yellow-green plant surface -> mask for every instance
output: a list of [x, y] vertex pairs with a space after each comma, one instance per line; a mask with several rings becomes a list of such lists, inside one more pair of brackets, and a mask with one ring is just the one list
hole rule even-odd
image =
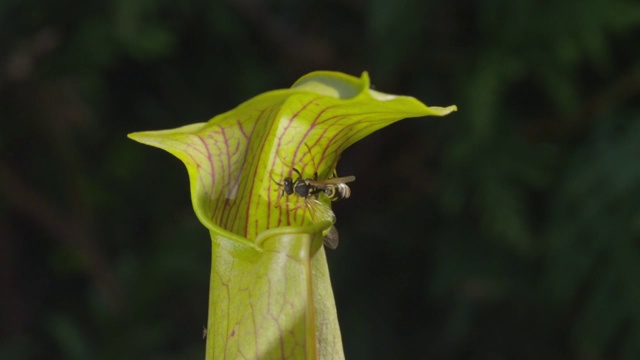
[[[134, 140], [166, 150], [184, 162], [189, 174], [193, 206], [198, 218], [211, 231], [212, 257], [206, 359], [344, 359], [340, 333], [322, 238], [334, 220], [319, 216], [296, 194], [282, 196], [282, 178], [295, 176], [294, 168], [310, 179], [316, 171], [320, 180], [331, 177], [341, 153], [352, 144], [373, 132], [404, 118], [445, 115], [456, 110], [455, 106], [429, 107], [412, 97], [391, 95], [372, 90], [367, 73], [358, 78], [337, 72], [319, 71], [304, 76], [289, 89], [270, 91], [254, 97], [230, 111], [219, 115], [204, 123], [193, 124], [169, 130], [139, 132], [128, 135]], [[328, 199], [321, 197], [322, 207], [331, 208]]]

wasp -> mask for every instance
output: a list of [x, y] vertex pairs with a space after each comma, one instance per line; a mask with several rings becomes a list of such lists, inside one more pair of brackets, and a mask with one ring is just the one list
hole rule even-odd
[[[330, 208], [317, 199], [323, 193], [332, 201], [336, 201], [349, 198], [351, 194], [351, 190], [347, 183], [355, 181], [355, 176], [337, 177], [334, 171], [334, 177], [320, 181], [316, 171], [313, 178], [304, 178], [298, 169], [292, 168], [297, 175], [295, 180], [291, 177], [286, 177], [279, 183], [273, 180], [277, 185], [283, 187], [281, 198], [284, 194], [293, 195], [294, 193], [304, 199], [304, 203], [308, 208], [315, 221], [327, 221], [335, 222], [335, 216]], [[339, 243], [339, 233], [335, 226], [332, 225], [323, 238], [323, 242], [326, 247], [330, 249], [336, 249]]]
[[318, 180], [318, 174], [316, 171], [313, 178], [304, 178], [298, 169], [293, 168], [293, 171], [299, 176], [295, 180], [291, 177], [284, 178], [282, 183], [274, 182], [278, 185], [284, 187], [281, 196], [285, 194], [290, 195], [295, 194], [305, 199], [312, 197], [317, 198], [319, 194], [323, 193], [332, 201], [336, 201], [349, 198], [351, 194], [351, 190], [347, 183], [355, 181], [355, 176], [337, 177], [334, 171], [334, 177], [323, 180]]

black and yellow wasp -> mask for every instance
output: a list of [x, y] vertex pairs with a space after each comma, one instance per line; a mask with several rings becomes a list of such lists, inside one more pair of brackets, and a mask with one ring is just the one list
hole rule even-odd
[[351, 190], [347, 183], [355, 181], [355, 176], [336, 177], [334, 172], [334, 177], [324, 180], [319, 180], [317, 171], [314, 174], [314, 178], [304, 178], [297, 168], [292, 169], [299, 176], [295, 180], [291, 177], [285, 177], [282, 183], [275, 183], [283, 188], [281, 196], [285, 194], [290, 195], [295, 194], [303, 198], [316, 197], [323, 192], [332, 201], [336, 201], [349, 198], [351, 194]]
[[[335, 216], [330, 208], [317, 199], [321, 194], [325, 194], [331, 201], [336, 201], [349, 198], [351, 194], [351, 190], [347, 183], [355, 181], [355, 176], [337, 177], [334, 171], [334, 177], [323, 180], [318, 179], [318, 174], [316, 171], [313, 178], [306, 178], [295, 168], [292, 169], [297, 175], [296, 179], [290, 176], [283, 179], [281, 183], [274, 181], [278, 186], [283, 188], [280, 198], [285, 194], [290, 195], [295, 194], [304, 199], [304, 203], [309, 209], [315, 221], [328, 221], [335, 222]], [[335, 226], [331, 226], [328, 232], [324, 235], [323, 242], [325, 246], [331, 249], [337, 248], [339, 241], [339, 235]]]

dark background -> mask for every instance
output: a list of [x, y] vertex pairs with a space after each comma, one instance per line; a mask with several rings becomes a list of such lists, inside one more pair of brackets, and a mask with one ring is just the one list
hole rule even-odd
[[206, 120], [263, 91], [286, 87], [312, 69], [338, 70], [358, 76], [367, 69], [378, 91], [412, 95], [430, 105], [458, 105], [459, 111], [444, 118], [409, 119], [382, 130], [344, 152], [338, 173], [357, 175], [352, 198], [335, 206], [342, 245], [328, 255], [347, 359], [640, 359], [640, 2], [611, 0], [454, 0], [180, 1], [150, 0], [84, 1], [4, 0], [0, 2], [0, 359], [201, 359], [204, 355], [202, 328], [206, 321], [210, 248], [208, 233], [197, 221], [190, 204], [187, 173], [182, 164], [167, 153], [128, 141], [127, 132], [169, 128]]

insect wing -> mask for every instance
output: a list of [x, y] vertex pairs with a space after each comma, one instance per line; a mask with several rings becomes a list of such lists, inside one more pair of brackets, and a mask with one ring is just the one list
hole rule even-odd
[[355, 176], [347, 176], [343, 177], [337, 177], [331, 178], [324, 180], [317, 180], [307, 179], [308, 183], [315, 186], [323, 186], [330, 185], [334, 184], [347, 183], [355, 181]]
[[337, 228], [334, 226], [330, 226], [332, 227], [328, 230], [327, 234], [324, 235], [323, 240], [324, 245], [328, 248], [334, 250], [338, 247], [339, 241], [339, 234]]
[[[335, 224], [335, 215], [329, 206], [316, 199], [307, 199], [306, 204], [311, 214], [311, 216], [314, 222], [329, 221]], [[336, 249], [338, 245], [339, 241], [339, 237], [337, 229], [332, 225], [328, 231], [323, 237], [323, 241], [324, 245], [330, 249]]]
[[329, 206], [316, 199], [308, 198], [305, 199], [305, 203], [310, 213], [312, 219], [314, 223], [325, 221], [330, 221], [331, 223], [335, 223], [335, 215]]

